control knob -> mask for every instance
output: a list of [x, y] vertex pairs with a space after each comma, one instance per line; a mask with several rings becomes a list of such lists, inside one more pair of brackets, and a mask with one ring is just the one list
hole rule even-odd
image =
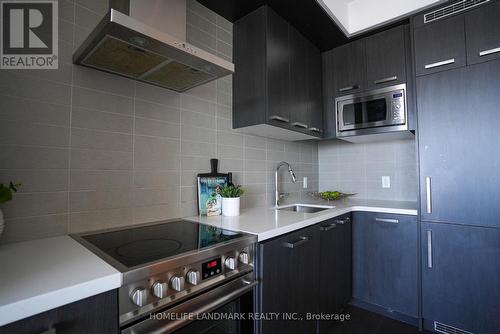
[[240, 252], [239, 257], [239, 261], [244, 264], [248, 264], [249, 262], [249, 257], [248, 253], [244, 252]]
[[144, 306], [146, 303], [147, 296], [147, 292], [145, 288], [141, 287], [138, 287], [131, 292], [130, 297], [132, 302], [136, 305], [140, 307]]
[[186, 275], [187, 282], [193, 285], [197, 285], [199, 283], [200, 277], [200, 272], [196, 270], [189, 270]]
[[227, 269], [234, 270], [236, 267], [236, 262], [234, 258], [235, 257], [227, 257], [225, 261], [225, 265]]
[[170, 284], [173, 290], [178, 291], [182, 291], [184, 288], [184, 278], [181, 276], [176, 275], [172, 276], [170, 280]]
[[168, 287], [166, 282], [160, 281], [156, 281], [152, 286], [152, 291], [153, 295], [160, 299], [166, 297], [167, 293], [167, 289]]

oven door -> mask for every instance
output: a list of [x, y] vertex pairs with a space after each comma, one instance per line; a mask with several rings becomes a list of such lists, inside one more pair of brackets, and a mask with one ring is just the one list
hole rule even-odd
[[336, 99], [336, 111], [338, 127], [339, 132], [395, 125], [402, 125], [406, 123], [406, 114], [405, 110], [406, 100], [404, 85], [399, 85], [364, 93], [341, 97]]
[[254, 322], [247, 316], [254, 311], [254, 289], [258, 282], [253, 280], [253, 274], [249, 274], [222, 285], [163, 311], [152, 314], [145, 319], [126, 328], [122, 329], [121, 334], [157, 334], [166, 333], [187, 334], [210, 333], [249, 334], [254, 332]]

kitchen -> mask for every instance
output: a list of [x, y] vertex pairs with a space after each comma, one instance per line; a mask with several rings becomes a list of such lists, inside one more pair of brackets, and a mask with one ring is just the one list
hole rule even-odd
[[[11, 48], [34, 43], [33, 51], [11, 53], [19, 62], [0, 62], [0, 201], [0, 327], [0, 333], [401, 333], [500, 333], [499, 141], [495, 138], [500, 119], [498, 91], [500, 86], [500, 1], [388, 1], [384, 12], [366, 0], [285, 2], [265, 1], [157, 0], [147, 5], [136, 0], [49, 0], [50, 9], [29, 1], [2, 2], [2, 31], [2, 59], [10, 52], [5, 40], [29, 34]], [[243, 187], [227, 196], [222, 188], [222, 207], [202, 207], [201, 180], [210, 178]], [[38, 54], [41, 45], [53, 43], [54, 63], [41, 62], [42, 70], [19, 67], [24, 54]], [[234, 196], [241, 212], [223, 215]], [[30, 22], [24, 32], [6, 34], [22, 21]], [[52, 23], [52, 39], [36, 27]]]

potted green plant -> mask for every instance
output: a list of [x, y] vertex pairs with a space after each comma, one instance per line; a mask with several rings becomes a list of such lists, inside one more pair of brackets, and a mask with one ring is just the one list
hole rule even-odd
[[[11, 181], [7, 186], [3, 184], [0, 183], [0, 204], [5, 203], [11, 200], [13, 196], [13, 192], [17, 192], [17, 187], [21, 186], [19, 185], [21, 184], [15, 184]], [[0, 208], [0, 236], [1, 236], [4, 230], [4, 217], [2, 212]]]
[[228, 185], [221, 188], [220, 194], [222, 197], [222, 216], [240, 216], [240, 198], [245, 191], [240, 185]]

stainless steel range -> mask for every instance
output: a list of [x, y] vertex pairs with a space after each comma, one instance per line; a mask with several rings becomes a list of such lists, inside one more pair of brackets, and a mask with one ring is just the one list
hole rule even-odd
[[[253, 311], [247, 300], [253, 301], [253, 297], [244, 297], [248, 304], [244, 306], [237, 299], [252, 291], [256, 284], [253, 267], [254, 263], [256, 236], [234, 232], [202, 224], [180, 220], [174, 220], [122, 229], [115, 229], [102, 232], [73, 235], [71, 236], [123, 273], [123, 284], [119, 291], [119, 322], [122, 333], [170, 333], [185, 326], [194, 327], [198, 315], [211, 312], [222, 308], [230, 302], [237, 300], [237, 308], [229, 308], [234, 312], [241, 312], [243, 308], [249, 312]], [[229, 332], [248, 332], [241, 329], [241, 323], [221, 324], [235, 328]], [[202, 325], [204, 329], [209, 325], [222, 326], [218, 323]]]

